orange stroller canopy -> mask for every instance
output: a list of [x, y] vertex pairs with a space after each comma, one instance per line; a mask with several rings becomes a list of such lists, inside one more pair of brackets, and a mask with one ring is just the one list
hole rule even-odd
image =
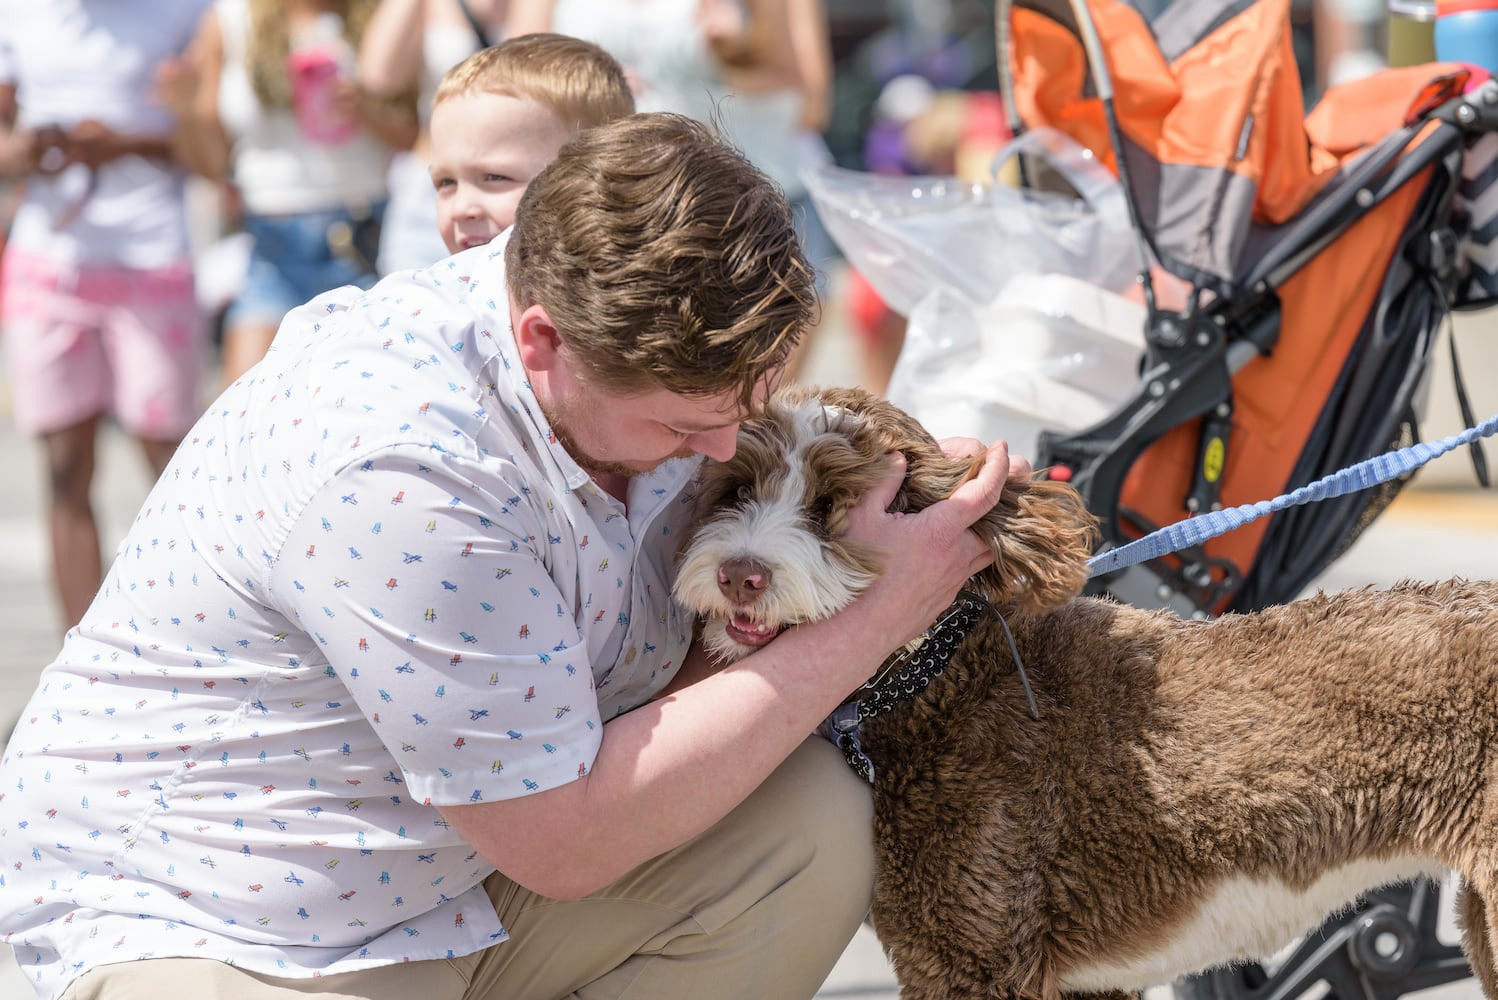
[[[1118, 0], [1087, 0], [1092, 25], [1080, 25], [1068, 0], [1019, 0], [1001, 6], [1000, 27], [1007, 40], [1007, 96], [1012, 118], [1027, 127], [1046, 125], [1065, 131], [1118, 172], [1121, 151], [1140, 223], [1165, 268], [1200, 286], [1224, 291], [1241, 272], [1251, 224], [1279, 225], [1298, 215], [1340, 170], [1346, 158], [1460, 92], [1471, 72], [1459, 64], [1436, 64], [1383, 73], [1330, 91], [1310, 117], [1304, 113], [1302, 87], [1292, 48], [1288, 0], [1195, 0], [1173, 4], [1149, 25], [1131, 6]], [[1103, 99], [1110, 96], [1118, 131], [1113, 135]], [[1099, 80], [1091, 53], [1100, 51], [1107, 63]], [[1097, 48], [1089, 51], [1086, 35], [1095, 28]]]
[[[1262, 501], [1388, 448], [1413, 430], [1424, 362], [1458, 284], [1454, 200], [1468, 138], [1492, 131], [1465, 92], [1480, 70], [1451, 62], [1388, 70], [1329, 90], [1308, 115], [1292, 47], [1288, 0], [1177, 0], [1149, 22], [1123, 0], [1000, 0], [998, 18], [1004, 98], [1017, 130], [1048, 126], [1069, 134], [1118, 174], [1140, 242], [1158, 265], [1194, 286], [1182, 312], [1162, 311], [1144, 283], [1149, 314], [1139, 389], [1111, 416], [1076, 435], [1042, 435], [1041, 459], [1070, 471], [1112, 545], [1202, 510]], [[1288, 599], [1376, 514], [1380, 501], [1366, 496], [1263, 518], [1149, 567], [1200, 611], [1245, 610]], [[1152, 580], [1107, 580], [1111, 592], [1132, 604], [1153, 592]]]

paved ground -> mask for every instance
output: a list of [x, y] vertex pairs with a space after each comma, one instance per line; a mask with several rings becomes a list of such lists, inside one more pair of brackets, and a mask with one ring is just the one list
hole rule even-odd
[[[1498, 569], [1498, 491], [1477, 492], [1463, 453], [1440, 458], [1316, 584], [1332, 590], [1365, 584], [1385, 585], [1403, 577], [1439, 578], [1451, 575], [1491, 578]], [[0, 723], [6, 730], [31, 690], [37, 672], [54, 654], [60, 630], [47, 582], [40, 514], [41, 479], [34, 449], [14, 432], [0, 397], [0, 456], [7, 474], [0, 476], [0, 617]], [[119, 435], [111, 434], [102, 452], [96, 494], [105, 539], [121, 538], [148, 486], [137, 455]], [[893, 977], [872, 934], [865, 929], [856, 938], [818, 996], [846, 1000], [890, 1000], [897, 995]], [[1494, 320], [1480, 316], [1461, 331], [1463, 345], [1483, 348], [1464, 355], [1479, 419], [1498, 411], [1498, 337], [1493, 337]], [[837, 384], [852, 370], [849, 339], [835, 328], [814, 347], [807, 380]], [[15, 968], [8, 948], [0, 948], [0, 1000], [24, 1000], [31, 993]], [[1460, 430], [1450, 405], [1437, 403], [1424, 431], [1430, 439]], [[1462, 1000], [1476, 1000], [1476, 987], [1467, 984], [1442, 991]], [[1498, 444], [1489, 442], [1487, 453], [1498, 471]]]

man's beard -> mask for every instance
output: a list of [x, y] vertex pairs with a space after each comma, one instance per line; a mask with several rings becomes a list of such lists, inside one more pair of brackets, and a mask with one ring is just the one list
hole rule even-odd
[[551, 419], [551, 426], [554, 436], [564, 449], [580, 466], [591, 474], [601, 473], [626, 477], [633, 477], [641, 472], [622, 463], [602, 460], [591, 455], [581, 448], [563, 424]]
[[691, 457], [695, 453], [687, 448], [655, 463], [648, 469], [637, 468], [617, 461], [601, 459], [589, 453], [579, 445], [575, 437], [568, 428], [569, 419], [575, 412], [566, 400], [555, 408], [542, 403], [537, 400], [556, 440], [579, 465], [591, 474], [615, 475], [630, 478], [653, 470], [671, 459]]

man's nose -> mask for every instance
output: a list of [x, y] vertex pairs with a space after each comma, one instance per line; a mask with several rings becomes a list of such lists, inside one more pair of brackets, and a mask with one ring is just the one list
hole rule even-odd
[[692, 450], [717, 461], [728, 461], [735, 453], [739, 424], [733, 424], [721, 428], [695, 433], [688, 438], [688, 445]]

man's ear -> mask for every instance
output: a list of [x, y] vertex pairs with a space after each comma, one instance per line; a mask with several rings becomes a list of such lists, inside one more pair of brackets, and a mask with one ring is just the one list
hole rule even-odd
[[522, 363], [527, 371], [549, 371], [556, 368], [562, 348], [561, 338], [545, 307], [537, 303], [522, 310], [514, 323], [515, 339]]

